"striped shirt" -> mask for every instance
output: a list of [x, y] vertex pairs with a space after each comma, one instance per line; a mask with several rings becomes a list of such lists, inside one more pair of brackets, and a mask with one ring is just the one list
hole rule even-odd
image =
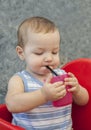
[[[27, 130], [48, 130], [46, 129], [51, 130], [71, 130], [72, 125], [71, 114], [71, 110], [72, 104], [66, 105], [67, 106], [58, 107], [54, 107], [52, 103], [52, 102], [49, 101], [49, 102], [31, 110], [23, 113], [13, 113], [12, 116], [13, 114], [13, 119], [12, 123], [18, 126], [24, 127]], [[24, 86], [25, 92], [30, 92], [40, 89], [43, 85], [43, 83], [31, 75], [31, 74], [24, 70], [24, 71], [19, 72], [17, 73], [22, 79], [24, 83]], [[60, 73], [66, 73], [62, 70], [60, 70]]]

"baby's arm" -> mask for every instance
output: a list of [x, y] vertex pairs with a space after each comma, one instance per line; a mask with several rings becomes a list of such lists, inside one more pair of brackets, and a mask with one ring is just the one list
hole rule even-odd
[[8, 90], [5, 101], [6, 101], [6, 104], [9, 110], [9, 111], [14, 112], [22, 112], [27, 111], [35, 107], [37, 107], [37, 106], [42, 104], [46, 102], [45, 98], [41, 91], [39, 90], [32, 92], [24, 92], [24, 86], [22, 80], [19, 76], [13, 76], [10, 80], [8, 86]]
[[69, 89], [70, 93], [71, 91], [73, 95], [73, 99], [76, 104], [80, 105], [84, 105], [88, 103], [89, 97], [88, 91], [83, 87], [80, 85], [77, 79], [74, 74], [73, 74], [69, 72], [69, 74], [68, 72], [69, 78], [66, 78], [65, 81], [65, 85], [70, 85], [73, 86]]
[[73, 93], [73, 99], [76, 104], [80, 105], [84, 105], [88, 103], [89, 97], [88, 93], [86, 89], [80, 85], [79, 88], [80, 88], [78, 92], [77, 93]]
[[8, 86], [8, 90], [5, 101], [6, 101], [6, 104], [9, 111], [15, 113], [28, 111], [34, 108], [47, 102], [47, 101], [51, 101], [56, 100], [63, 97], [64, 95], [65, 97], [66, 92], [65, 85], [64, 87], [63, 82], [59, 82], [52, 84], [51, 85], [50, 81], [52, 77], [53, 76], [49, 76], [44, 85], [41, 89], [31, 92], [24, 92], [24, 86], [22, 80], [19, 76], [13, 76], [10, 80]]

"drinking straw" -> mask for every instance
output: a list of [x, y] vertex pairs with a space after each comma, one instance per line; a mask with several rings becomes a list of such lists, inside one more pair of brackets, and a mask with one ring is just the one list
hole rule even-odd
[[49, 69], [55, 76], [58, 76], [58, 74], [48, 66], [46, 66], [48, 70]]

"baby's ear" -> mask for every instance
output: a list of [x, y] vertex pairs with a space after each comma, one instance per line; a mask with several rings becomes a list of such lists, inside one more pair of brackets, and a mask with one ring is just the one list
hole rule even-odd
[[24, 60], [24, 51], [22, 47], [18, 46], [17, 45], [16, 50], [17, 54], [21, 60]]

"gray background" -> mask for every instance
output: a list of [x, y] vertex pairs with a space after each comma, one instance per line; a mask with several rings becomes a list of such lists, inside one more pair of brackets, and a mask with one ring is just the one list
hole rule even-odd
[[91, 53], [91, 42], [90, 44], [91, 38], [91, 0], [0, 0], [0, 62], [0, 103], [4, 103], [4, 99], [7, 89], [7, 85], [8, 81], [13, 74], [18, 71], [24, 68], [24, 64], [19, 60], [16, 54], [15, 49], [17, 41], [17, 37], [16, 32], [19, 25], [24, 19], [33, 16], [41, 16], [46, 17], [55, 22], [58, 27], [59, 27], [61, 36], [61, 57], [62, 63], [81, 57], [89, 57], [90, 59]]

